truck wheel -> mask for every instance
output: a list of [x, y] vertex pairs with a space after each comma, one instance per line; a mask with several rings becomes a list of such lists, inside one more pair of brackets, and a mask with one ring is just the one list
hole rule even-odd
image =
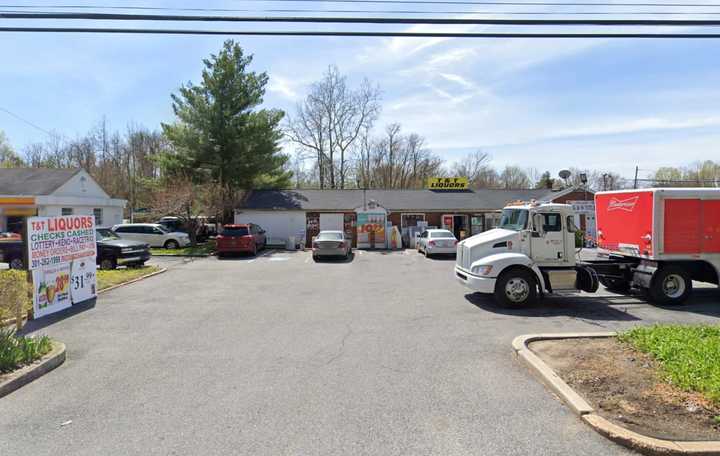
[[100, 268], [103, 270], [112, 270], [116, 269], [117, 265], [116, 260], [111, 258], [106, 258], [101, 260], [100, 264]]
[[24, 264], [23, 259], [19, 258], [15, 258], [10, 261], [9, 265], [10, 269], [19, 270], [25, 269], [24, 268]]
[[670, 266], [659, 269], [653, 278], [649, 291], [650, 300], [655, 303], [662, 305], [680, 305], [687, 299], [692, 290], [692, 281], [686, 272], [680, 268]]
[[528, 271], [521, 269], [514, 269], [500, 275], [496, 283], [494, 295], [497, 302], [505, 307], [517, 307], [531, 305], [537, 300], [537, 282], [533, 274]]

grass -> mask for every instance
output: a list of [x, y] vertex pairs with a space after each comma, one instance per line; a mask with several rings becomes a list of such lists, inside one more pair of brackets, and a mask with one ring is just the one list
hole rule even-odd
[[29, 337], [23, 336], [16, 336], [14, 330], [0, 328], [0, 373], [9, 373], [25, 365], [32, 363], [51, 351], [52, 347], [51, 340], [46, 336]]
[[97, 282], [98, 290], [100, 290], [131, 281], [143, 276], [160, 270], [160, 267], [156, 266], [144, 266], [140, 268], [124, 268], [112, 270], [97, 270]]
[[152, 255], [163, 256], [183, 256], [187, 255], [192, 256], [209, 256], [215, 249], [215, 241], [212, 240], [205, 243], [187, 247], [176, 249], [152, 248], [151, 251]]
[[700, 393], [715, 404], [720, 406], [720, 326], [699, 325], [695, 326], [669, 325], [657, 325], [648, 327], [638, 327], [623, 333], [619, 336], [620, 340], [629, 344], [638, 350], [650, 354], [660, 363], [664, 380], [681, 389], [687, 391]]

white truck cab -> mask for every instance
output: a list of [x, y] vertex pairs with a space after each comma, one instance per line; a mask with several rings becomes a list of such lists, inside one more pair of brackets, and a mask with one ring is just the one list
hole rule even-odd
[[499, 227], [463, 240], [458, 244], [455, 271], [456, 278], [466, 286], [475, 291], [495, 294], [496, 298], [508, 305], [525, 303], [534, 300], [538, 293], [556, 289], [575, 288], [576, 274], [574, 212], [569, 204], [540, 204], [531, 202], [504, 207]]

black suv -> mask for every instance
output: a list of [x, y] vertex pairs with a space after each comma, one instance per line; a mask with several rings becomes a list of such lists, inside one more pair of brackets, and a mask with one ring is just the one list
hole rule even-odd
[[114, 269], [120, 265], [126, 265], [129, 267], [141, 267], [150, 257], [150, 246], [145, 243], [121, 238], [108, 228], [96, 228], [97, 250], [97, 263], [101, 269]]

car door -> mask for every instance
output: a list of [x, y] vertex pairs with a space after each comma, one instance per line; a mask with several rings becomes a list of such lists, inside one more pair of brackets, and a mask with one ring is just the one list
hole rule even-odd
[[166, 233], [157, 227], [153, 226], [145, 226], [145, 236], [149, 244], [153, 246], [160, 247], [164, 246]]
[[532, 258], [539, 263], [546, 265], [561, 264], [566, 262], [565, 246], [565, 235], [563, 230], [562, 217], [561, 213], [541, 212], [534, 217], [535, 225], [539, 220], [542, 225], [540, 230], [536, 229], [532, 232], [531, 245]]

